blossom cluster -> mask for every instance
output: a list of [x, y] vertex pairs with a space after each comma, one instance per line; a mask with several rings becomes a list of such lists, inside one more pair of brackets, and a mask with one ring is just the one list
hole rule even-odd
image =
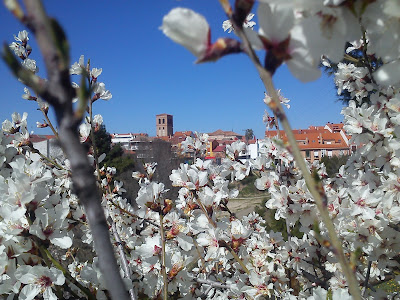
[[[196, 138], [189, 137], [181, 145], [183, 152], [191, 152], [195, 156], [192, 164], [181, 164], [169, 177], [173, 186], [179, 187], [178, 199], [167, 199], [165, 184], [152, 180], [157, 164], [145, 162], [144, 173], [135, 172], [131, 175], [139, 182], [140, 188], [134, 204], [124, 198], [123, 183], [115, 180], [116, 168], [99, 166], [104, 155], [91, 148], [88, 153], [102, 196], [102, 205], [111, 229], [110, 236], [116, 251], [122, 247], [118, 260], [127, 288], [151, 298], [160, 297], [164, 288], [183, 299], [259, 299], [263, 297], [287, 299], [351, 299], [347, 281], [330, 240], [326, 226], [319, 222], [320, 213], [290, 148], [278, 138], [264, 140], [261, 144], [258, 158], [242, 159], [247, 147], [245, 143], [237, 141], [226, 147], [226, 157], [218, 164], [202, 158], [209, 142], [207, 134], [197, 134]], [[272, 72], [285, 62], [297, 78], [306, 81], [316, 78], [320, 72], [318, 66], [320, 62], [335, 69], [335, 81], [339, 94], [346, 95], [349, 104], [342, 110], [345, 120], [345, 129], [351, 137], [349, 142], [355, 149], [347, 163], [334, 178], [328, 178], [324, 165], [317, 162], [306, 165], [320, 185], [323, 200], [353, 271], [366, 299], [385, 299], [391, 296], [375, 287], [378, 283], [391, 278], [400, 281], [394, 270], [398, 268], [400, 205], [400, 136], [399, 42], [395, 33], [399, 27], [400, 8], [396, 1], [290, 1], [262, 0], [257, 11], [259, 30], [250, 30], [256, 24], [251, 23], [243, 29], [254, 48], [267, 50], [266, 68]], [[0, 295], [9, 298], [32, 299], [39, 295], [45, 299], [89, 297], [107, 299], [106, 286], [93, 248], [92, 258], [86, 261], [78, 259], [75, 234], [79, 233], [80, 240], [93, 247], [93, 241], [84, 210], [73, 191], [68, 159], [46, 156], [32, 146], [27, 129], [27, 115], [14, 113], [11, 120], [3, 121], [0, 137]], [[186, 47], [202, 61], [213, 60], [243, 49], [226, 38], [211, 44], [208, 24], [205, 18], [190, 10], [177, 8], [164, 18], [162, 29], [165, 34]], [[285, 222], [287, 234], [266, 230], [264, 218], [254, 212], [241, 218], [229, 210], [228, 202], [238, 196], [238, 191], [231, 188], [230, 182], [242, 180], [251, 174], [256, 177], [255, 186], [269, 197], [265, 207], [274, 211], [274, 218]], [[79, 128], [82, 143], [90, 143], [93, 132], [104, 122], [100, 115], [92, 116], [92, 104], [99, 99], [110, 100], [111, 94], [97, 79], [103, 70], [89, 67], [82, 56], [70, 69], [70, 74], [86, 76], [90, 86], [89, 114]], [[29, 57], [32, 51], [26, 31], [18, 33], [10, 47], [30, 71], [37, 72], [36, 62]], [[48, 105], [25, 89], [24, 99], [37, 101], [46, 118]], [[51, 125], [47, 117], [44, 124]], [[266, 105], [271, 99], [265, 96]], [[289, 102], [281, 96], [282, 103]]]

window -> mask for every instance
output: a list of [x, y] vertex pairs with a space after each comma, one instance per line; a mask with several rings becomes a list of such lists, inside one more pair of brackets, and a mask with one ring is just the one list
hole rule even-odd
[[332, 157], [333, 153], [332, 154], [332, 150], [328, 150], [328, 157]]
[[161, 119], [158, 119], [159, 122], [157, 123], [161, 124]]
[[306, 157], [309, 158], [310, 156], [310, 151], [308, 150], [306, 150]]
[[318, 157], [317, 158], [319, 157], [319, 152], [318, 151], [314, 151], [314, 157]]
[[162, 123], [165, 124], [165, 119], [162, 119]]

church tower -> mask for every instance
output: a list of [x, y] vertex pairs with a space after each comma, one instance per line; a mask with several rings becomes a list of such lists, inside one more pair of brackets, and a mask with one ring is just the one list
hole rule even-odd
[[173, 116], [168, 114], [163, 113], [165, 114], [160, 114], [156, 115], [156, 136], [159, 137], [169, 137], [173, 135]]

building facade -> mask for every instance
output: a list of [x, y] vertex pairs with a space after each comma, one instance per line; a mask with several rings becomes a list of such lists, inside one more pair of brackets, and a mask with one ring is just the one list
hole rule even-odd
[[244, 136], [236, 133], [232, 131], [224, 131], [220, 129], [217, 130], [213, 132], [209, 133], [208, 132], [209, 138], [209, 140], [226, 141], [233, 140], [231, 141], [239, 140], [243, 139]]
[[35, 149], [39, 151], [42, 154], [49, 158], [58, 160], [62, 161], [66, 160], [62, 149], [58, 141], [54, 135], [44, 135], [30, 134], [29, 139]]
[[[334, 156], [349, 155], [356, 149], [356, 145], [350, 145], [349, 141], [350, 137], [344, 132], [342, 123], [336, 124], [328, 123], [324, 126], [311, 126], [306, 129], [301, 129], [293, 130], [293, 133], [303, 156], [307, 161], [312, 162], [315, 160], [319, 160], [325, 156], [331, 157]], [[282, 130], [278, 133], [275, 129], [270, 131], [265, 131], [266, 138], [272, 138], [276, 137], [286, 142], [287, 138], [285, 132]]]
[[128, 151], [135, 151], [139, 149], [141, 144], [148, 141], [149, 138], [147, 133], [115, 133], [111, 135], [111, 140], [112, 144], [120, 144], [122, 148]]

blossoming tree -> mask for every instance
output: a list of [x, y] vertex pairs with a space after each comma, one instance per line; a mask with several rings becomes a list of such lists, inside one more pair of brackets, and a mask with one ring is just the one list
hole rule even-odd
[[[201, 134], [182, 143], [182, 151], [194, 151], [197, 157], [192, 165], [182, 164], [170, 176], [173, 185], [180, 187], [178, 199], [166, 199], [164, 184], [152, 180], [157, 165], [149, 162], [144, 165], [145, 173], [133, 173], [141, 185], [135, 208], [123, 198], [123, 184], [113, 180], [115, 168], [98, 168], [103, 157], [93, 148], [87, 153], [83, 144], [90, 140], [92, 147], [96, 145], [94, 132], [102, 123], [101, 116], [93, 114], [93, 105], [98, 99], [109, 100], [112, 95], [98, 79], [103, 70], [91, 67], [82, 57], [70, 67], [67, 43], [60, 25], [48, 17], [39, 1], [25, 1], [26, 13], [15, 0], [6, 0], [5, 4], [34, 34], [41, 49], [49, 76], [48, 80], [38, 78], [27, 31], [21, 31], [10, 46], [3, 49], [3, 57], [17, 77], [27, 85], [23, 98], [37, 102], [46, 120], [37, 126], [51, 128], [63, 147], [67, 159], [45, 156], [30, 144], [26, 115], [13, 114], [12, 120], [3, 121], [0, 145], [0, 295], [12, 299], [33, 299], [38, 296], [47, 299], [137, 299], [146, 296], [151, 298], [214, 299], [386, 299], [395, 297], [376, 288], [377, 283], [391, 279], [397, 280], [400, 209], [399, 149], [400, 75], [399, 60], [400, 4], [394, 0], [371, 1], [363, 0], [288, 1], [260, 0], [257, 9], [259, 29], [255, 31], [252, 10], [255, 0], [236, 0], [233, 9], [227, 0], [219, 0], [228, 17], [222, 27], [235, 34], [236, 38], [219, 38], [213, 44], [209, 25], [204, 17], [189, 9], [175, 8], [163, 18], [161, 29], [166, 35], [192, 52], [199, 62], [213, 61], [233, 53], [243, 53], [249, 56], [267, 90], [265, 101], [274, 116], [265, 115], [268, 126], [277, 126], [278, 119], [288, 138], [288, 144], [276, 139], [263, 141], [260, 156], [253, 160], [242, 160], [238, 157], [247, 145], [237, 141], [227, 148], [227, 156], [220, 165], [200, 159], [207, 146], [209, 136]], [[323, 165], [318, 163], [308, 164], [301, 155], [282, 106], [288, 101], [274, 89], [272, 75], [284, 62], [298, 79], [305, 81], [316, 79], [320, 74], [319, 65], [336, 66], [335, 81], [339, 93], [347, 92], [351, 100], [342, 112], [345, 118], [345, 127], [357, 149], [335, 178], [328, 178]], [[266, 231], [261, 217], [254, 212], [240, 219], [228, 208], [229, 199], [237, 197], [238, 191], [229, 189], [229, 181], [244, 179], [250, 172], [258, 176], [256, 188], [270, 192], [267, 208], [276, 210], [275, 219], [285, 219], [288, 236], [285, 240], [280, 232]], [[83, 242], [93, 246], [95, 253], [90, 261], [80, 261], [74, 246], [75, 232], [81, 232]], [[49, 104], [55, 109], [58, 125], [58, 132], [48, 116]], [[72, 83], [70, 75], [80, 75], [80, 84]], [[300, 227], [301, 236], [292, 235], [291, 228]], [[55, 248], [64, 253], [60, 258], [55, 257]]]

